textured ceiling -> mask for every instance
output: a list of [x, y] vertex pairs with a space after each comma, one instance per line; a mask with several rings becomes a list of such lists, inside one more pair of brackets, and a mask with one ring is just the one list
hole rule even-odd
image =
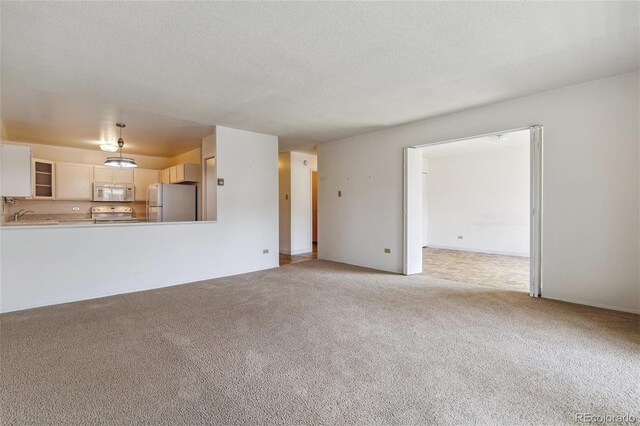
[[500, 134], [480, 137], [433, 145], [420, 148], [424, 158], [428, 159], [433, 158], [440, 158], [463, 155], [505, 149], [520, 146], [528, 145], [530, 141], [530, 130], [521, 130]]
[[[357, 2], [1, 2], [1, 88], [13, 86], [63, 99], [90, 99], [95, 103], [92, 109], [111, 108], [149, 113], [207, 125], [222, 125], [281, 136], [281, 149], [312, 146], [318, 143], [527, 94], [638, 69], [639, 55], [639, 2]], [[2, 90], [2, 116], [10, 138], [17, 128], [25, 129], [35, 117], [17, 101], [18, 93]], [[72, 126], [72, 114], [59, 113], [61, 120], [45, 125]]]

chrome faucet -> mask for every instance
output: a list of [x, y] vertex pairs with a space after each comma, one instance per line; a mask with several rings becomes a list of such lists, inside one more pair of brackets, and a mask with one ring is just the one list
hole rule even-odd
[[32, 211], [25, 211], [24, 208], [13, 214], [14, 220], [15, 221], [17, 222], [20, 218], [29, 213], [35, 213]]

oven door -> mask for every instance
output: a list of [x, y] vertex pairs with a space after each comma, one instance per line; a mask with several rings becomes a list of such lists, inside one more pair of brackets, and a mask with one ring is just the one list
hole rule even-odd
[[106, 202], [124, 202], [126, 194], [125, 193], [125, 188], [123, 185], [101, 184], [94, 184], [94, 194], [93, 201]]

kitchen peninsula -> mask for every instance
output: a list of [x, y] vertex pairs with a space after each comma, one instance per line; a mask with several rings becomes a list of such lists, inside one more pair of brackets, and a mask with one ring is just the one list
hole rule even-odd
[[[201, 148], [196, 148], [174, 157], [163, 157], [135, 155], [140, 167], [130, 168], [113, 168], [104, 165], [104, 155], [101, 151], [21, 142], [5, 142], [2, 146], [2, 193], [3, 199], [2, 226], [92, 225], [97, 222], [93, 209], [106, 206], [119, 211], [120, 219], [112, 221], [102, 221], [97, 223], [147, 222], [147, 187], [156, 183], [190, 185], [200, 195], [201, 167]], [[194, 204], [194, 221], [198, 217]]]

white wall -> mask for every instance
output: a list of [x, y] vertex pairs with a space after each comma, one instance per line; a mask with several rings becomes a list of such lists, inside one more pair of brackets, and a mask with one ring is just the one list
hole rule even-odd
[[[637, 312], [640, 308], [639, 115], [639, 73], [634, 72], [592, 82], [549, 91], [517, 99], [319, 145], [319, 206], [320, 258], [396, 272], [402, 271], [402, 147], [473, 136], [538, 124], [544, 125], [543, 194], [542, 290], [544, 297]], [[383, 247], [392, 247], [392, 254], [384, 254]], [[337, 198], [337, 190], [342, 190], [343, 197]]]
[[[317, 156], [312, 154], [297, 152], [291, 152], [291, 254], [307, 253], [312, 251], [312, 171], [317, 171]], [[306, 166], [303, 161], [307, 161]]]
[[[218, 176], [225, 179], [225, 186], [218, 188], [218, 222], [120, 225], [96, 227], [52, 227], [33, 229], [10, 227], [0, 229], [1, 242], [0, 309], [4, 312], [196, 281], [274, 267], [278, 267], [277, 137], [221, 127], [217, 127], [217, 140]], [[104, 264], [104, 253], [108, 253], [108, 268]], [[269, 254], [263, 254], [263, 249], [269, 249]]]
[[426, 247], [428, 243], [428, 198], [427, 194], [428, 174], [428, 159], [424, 158], [423, 157], [422, 181], [422, 247]]
[[530, 149], [528, 131], [523, 139], [516, 144], [511, 144], [489, 150], [428, 159], [429, 169], [427, 180], [427, 226], [430, 231], [427, 240], [428, 247], [522, 256], [529, 256], [530, 231], [529, 226], [530, 185], [529, 170]]
[[291, 152], [278, 153], [279, 188], [279, 249], [280, 253], [291, 254]]
[[312, 252], [312, 171], [317, 171], [317, 155], [299, 152], [286, 152], [279, 154], [280, 212], [280, 252], [288, 254], [295, 254]]

